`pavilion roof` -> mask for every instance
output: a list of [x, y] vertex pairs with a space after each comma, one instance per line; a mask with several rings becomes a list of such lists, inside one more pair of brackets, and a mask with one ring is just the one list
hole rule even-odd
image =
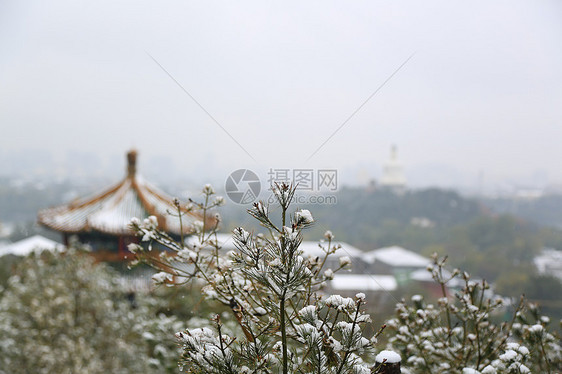
[[[132, 217], [143, 219], [153, 215], [158, 218], [159, 228], [169, 233], [180, 234], [179, 218], [168, 215], [168, 211], [178, 211], [173, 202], [173, 198], [158, 189], [136, 173], [136, 151], [132, 151], [127, 154], [128, 163], [127, 174], [122, 181], [106, 190], [89, 197], [80, 199], [64, 205], [42, 210], [38, 214], [39, 223], [54, 230], [65, 233], [98, 232], [114, 235], [130, 235], [134, 234], [129, 226]], [[183, 233], [190, 233], [190, 223], [202, 219], [198, 215], [186, 211], [183, 220]]]

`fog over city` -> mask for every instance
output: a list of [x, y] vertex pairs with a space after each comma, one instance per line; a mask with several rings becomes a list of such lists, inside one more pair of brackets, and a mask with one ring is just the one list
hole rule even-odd
[[335, 168], [345, 183], [358, 185], [380, 178], [382, 167], [394, 143], [411, 186], [483, 187], [491, 189], [509, 184], [541, 188], [562, 183], [561, 157], [562, 121], [562, 4], [557, 1], [506, 1], [457, 3], [448, 1], [354, 2], [317, 1], [272, 3], [268, 2], [98, 1], [85, 4], [72, 1], [6, 1], [0, 2], [0, 175], [70, 176], [75, 171], [95, 177], [121, 175], [124, 170], [124, 154], [130, 147], [139, 150], [139, 169], [162, 180], [223, 181], [233, 169], [249, 168], [262, 173], [270, 168]]

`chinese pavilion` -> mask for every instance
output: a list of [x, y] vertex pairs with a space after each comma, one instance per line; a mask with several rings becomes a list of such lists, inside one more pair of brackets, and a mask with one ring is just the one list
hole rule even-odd
[[[167, 232], [173, 236], [180, 236], [180, 230], [179, 219], [166, 213], [177, 211], [177, 207], [173, 203], [173, 198], [162, 192], [142, 178], [136, 171], [137, 152], [133, 150], [127, 153], [127, 173], [124, 179], [112, 187], [90, 197], [76, 200], [68, 204], [43, 210], [38, 213], [38, 222], [49, 228], [62, 233], [65, 245], [68, 245], [70, 236], [76, 235], [80, 242], [91, 246], [96, 258], [107, 261], [116, 261], [124, 259], [128, 253], [127, 244], [139, 241], [129, 226], [131, 218], [136, 217], [142, 220], [152, 215], [158, 218], [159, 229]], [[186, 211], [183, 220], [183, 234], [190, 234], [190, 223], [201, 218], [196, 214]]]

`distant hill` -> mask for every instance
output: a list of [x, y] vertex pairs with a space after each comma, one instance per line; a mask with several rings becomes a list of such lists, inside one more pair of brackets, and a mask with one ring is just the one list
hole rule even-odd
[[[401, 230], [404, 226], [408, 226], [415, 230], [422, 232], [429, 228], [436, 228], [450, 227], [468, 222], [484, 214], [486, 210], [484, 206], [477, 201], [464, 198], [457, 193], [449, 190], [431, 189], [408, 191], [403, 194], [398, 194], [385, 190], [370, 191], [357, 188], [345, 188], [337, 193], [337, 205], [317, 205], [311, 208], [318, 222], [326, 228], [331, 228], [340, 239], [358, 245], [391, 245], [396, 244], [391, 237], [384, 238], [392, 234], [393, 229]], [[425, 243], [417, 243], [418, 247]]]
[[[420, 190], [408, 191], [403, 194], [396, 194], [390, 191], [384, 190], [369, 191], [362, 189], [343, 188], [338, 194], [338, 202], [335, 208], [340, 211], [343, 209], [348, 212], [358, 214], [358, 218], [365, 219], [374, 224], [379, 224], [386, 220], [395, 220], [402, 223], [409, 223], [413, 217], [424, 217], [439, 225], [452, 225], [462, 223], [474, 218], [482, 213], [482, 208], [478, 202], [464, 198], [454, 191], [437, 189], [436, 188]], [[320, 206], [316, 208], [317, 214], [334, 208], [330, 206]]]
[[56, 183], [39, 183], [23, 182], [0, 177], [0, 222], [23, 223], [36, 221], [37, 212], [41, 209], [71, 201], [73, 199], [90, 193], [97, 187], [90, 185], [79, 185], [68, 182]]
[[497, 213], [513, 215], [538, 224], [544, 226], [548, 226], [562, 229], [562, 195], [549, 195], [534, 199], [507, 198], [485, 199], [481, 199], [481, 202]]

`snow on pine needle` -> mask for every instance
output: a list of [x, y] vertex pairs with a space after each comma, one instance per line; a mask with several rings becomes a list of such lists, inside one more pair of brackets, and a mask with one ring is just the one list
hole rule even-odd
[[[134, 247], [137, 262], [145, 262], [159, 271], [153, 278], [156, 282], [179, 286], [189, 282], [201, 285], [202, 294], [220, 304], [230, 312], [215, 316], [208, 324], [175, 333], [183, 351], [179, 366], [183, 371], [191, 373], [323, 373], [327, 374], [370, 373], [374, 363], [374, 344], [383, 327], [370, 339], [363, 336], [364, 326], [372, 321], [364, 311], [366, 296], [361, 293], [354, 298], [347, 298], [337, 295], [325, 296], [322, 291], [337, 272], [350, 266], [350, 259], [344, 256], [340, 260], [340, 266], [334, 269], [327, 268], [327, 258], [335, 254], [339, 247], [333, 244], [333, 234], [326, 231], [322, 257], [306, 257], [300, 248], [303, 230], [315, 223], [310, 210], [290, 211], [290, 204], [296, 188], [287, 184], [275, 184], [272, 188], [279, 209], [272, 209], [263, 202], [256, 202], [248, 212], [266, 229], [264, 233], [251, 233], [240, 227], [233, 230], [233, 240], [236, 250], [224, 253], [217, 239], [218, 225], [194, 225], [191, 230], [196, 234], [187, 241], [178, 241], [158, 229], [153, 218], [144, 221], [134, 220], [130, 224], [143, 241], [142, 245]], [[214, 210], [225, 200], [216, 196], [212, 187], [206, 186], [203, 190], [203, 203], [190, 202], [189, 208], [199, 210], [203, 216], [202, 222], [212, 221]], [[281, 224], [276, 225], [271, 217], [272, 211], [279, 211]], [[156, 245], [166, 249], [155, 256], [151, 249]], [[181, 220], [183, 208], [178, 204], [177, 216]]]
[[[441, 290], [441, 296], [436, 303], [427, 303], [421, 295], [415, 295], [408, 301], [404, 300], [396, 305], [396, 317], [387, 322], [390, 337], [388, 347], [398, 352], [405, 359], [404, 367], [410, 373], [461, 373], [465, 374], [516, 373], [559, 373], [562, 369], [562, 351], [559, 339], [547, 329], [550, 322], [548, 318], [539, 314], [537, 305], [526, 302], [523, 297], [517, 302], [507, 301], [494, 295], [489, 284], [484, 280], [477, 282], [471, 279], [469, 274], [456, 269], [451, 273], [444, 270], [446, 259], [433, 256], [433, 264], [428, 266], [428, 270]], [[460, 278], [458, 291], [450, 292], [447, 286]], [[505, 316], [508, 309], [513, 309], [512, 315], [506, 321]]]

